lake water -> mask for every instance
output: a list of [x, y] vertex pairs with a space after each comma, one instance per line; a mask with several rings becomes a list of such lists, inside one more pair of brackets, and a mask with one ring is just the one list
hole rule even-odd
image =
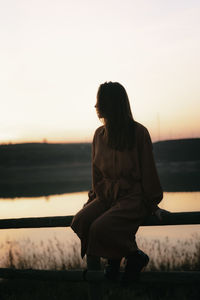
[[[1, 219], [11, 218], [30, 217], [60, 216], [73, 215], [80, 209], [87, 200], [87, 192], [81, 192], [59, 195], [55, 195], [47, 197], [27, 198], [4, 199], [0, 199], [0, 203]], [[1, 230], [0, 241], [0, 249], [5, 254], [8, 245], [17, 245], [19, 250], [27, 246], [28, 242], [34, 249], [34, 245], [46, 245], [50, 242], [55, 243], [60, 242], [67, 253], [75, 243], [79, 248], [79, 240], [70, 228], [43, 228], [41, 229], [17, 229]], [[168, 237], [168, 241], [176, 244], [177, 240], [190, 239], [195, 234], [200, 234], [200, 225], [180, 225], [178, 226], [158, 226], [140, 227], [137, 234], [136, 239], [138, 240], [142, 239], [151, 240], [155, 239], [164, 240]], [[183, 212], [200, 211], [200, 192], [175, 192], [177, 193], [166, 192], [162, 201], [159, 206], [164, 209], [174, 212]]]

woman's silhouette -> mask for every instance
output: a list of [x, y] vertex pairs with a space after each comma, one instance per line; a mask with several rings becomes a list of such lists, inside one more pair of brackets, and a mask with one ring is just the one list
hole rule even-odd
[[123, 281], [127, 282], [136, 278], [143, 267], [147, 265], [149, 258], [145, 253], [138, 249], [135, 239], [135, 235], [139, 227], [147, 216], [155, 213], [160, 219], [162, 210], [156, 205], [163, 199], [163, 194], [156, 168], [152, 151], [152, 142], [148, 131], [143, 125], [133, 120], [128, 97], [126, 91], [122, 85], [116, 82], [107, 82], [100, 85], [97, 95], [96, 109], [98, 117], [103, 120], [104, 125], [98, 128], [95, 132], [92, 145], [92, 189], [89, 193], [89, 199], [82, 209], [74, 216], [71, 227], [79, 237], [81, 241], [81, 253], [82, 259], [86, 253], [89, 256], [103, 257], [108, 259], [108, 264], [105, 271], [106, 277], [110, 279], [117, 279], [121, 259], [126, 256], [126, 263]]

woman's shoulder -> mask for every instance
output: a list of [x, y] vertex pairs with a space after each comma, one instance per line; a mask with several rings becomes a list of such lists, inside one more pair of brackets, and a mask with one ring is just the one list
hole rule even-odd
[[151, 136], [148, 130], [145, 126], [138, 122], [136, 122], [136, 136], [137, 144], [152, 144], [151, 137]]
[[93, 138], [93, 144], [98, 138], [99, 137], [104, 134], [104, 126], [101, 126], [97, 128], [94, 133]]
[[135, 122], [135, 128], [138, 134], [140, 134], [144, 135], [145, 134], [149, 134], [148, 130], [145, 126], [140, 123], [136, 121]]
[[104, 125], [103, 125], [99, 127], [95, 130], [94, 136], [103, 134], [104, 132]]
[[145, 126], [138, 122], [136, 122], [136, 140], [138, 145], [143, 145], [145, 144], [152, 145], [151, 137], [149, 132], [147, 128]]

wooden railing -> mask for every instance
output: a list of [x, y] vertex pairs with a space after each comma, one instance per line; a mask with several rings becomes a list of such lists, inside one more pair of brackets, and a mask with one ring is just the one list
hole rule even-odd
[[[94, 270], [93, 266], [88, 266], [88, 270], [64, 270], [60, 271], [44, 270], [35, 270], [31, 269], [21, 270], [5, 268], [0, 268], [0, 278], [13, 278], [47, 280], [51, 280], [55, 281], [59, 280], [70, 281], [83, 281], [87, 280], [90, 284], [89, 286], [90, 298], [96, 300], [101, 299], [101, 294], [100, 289], [101, 283], [99, 282], [105, 281], [103, 272], [100, 269], [100, 264], [99, 266], [99, 270]], [[0, 219], [0, 229], [34, 228], [55, 227], [66, 227], [70, 226], [73, 216], [59, 216], [54, 217], [38, 217], [28, 218], [6, 219]], [[196, 271], [192, 271], [188, 272], [143, 272], [141, 275], [141, 282], [161, 282], [186, 283], [195, 283], [200, 284], [200, 272]], [[140, 226], [154, 226], [177, 225], [183, 225], [200, 224], [200, 212], [179, 212], [175, 213], [164, 214], [162, 221], [159, 221], [156, 216], [151, 216]]]
[[[32, 228], [55, 227], [69, 227], [74, 216], [56, 216], [54, 217], [38, 217], [24, 218], [0, 219], [0, 229], [7, 229], [28, 228]], [[159, 221], [157, 217], [153, 216], [148, 217], [145, 221], [141, 226], [156, 226], [171, 225], [175, 225], [200, 224], [200, 212], [178, 212], [176, 213], [170, 213], [163, 216], [163, 221]]]

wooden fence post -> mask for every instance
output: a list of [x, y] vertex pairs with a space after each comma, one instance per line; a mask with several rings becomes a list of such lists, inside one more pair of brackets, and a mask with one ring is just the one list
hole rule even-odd
[[[88, 287], [89, 299], [92, 300], [102, 300], [103, 294], [103, 287], [102, 282], [89, 281], [88, 283]], [[93, 256], [87, 255], [87, 269], [90, 271], [97, 271], [101, 270], [101, 266], [100, 257]]]

